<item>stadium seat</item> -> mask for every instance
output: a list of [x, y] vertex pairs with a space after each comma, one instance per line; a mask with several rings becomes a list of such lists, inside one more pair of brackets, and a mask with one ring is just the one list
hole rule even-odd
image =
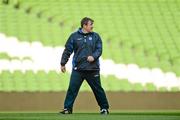
[[15, 91], [14, 86], [14, 81], [12, 77], [12, 73], [11, 73], [8, 71], [2, 71], [0, 75], [1, 77], [0, 81], [1, 83], [1, 87], [2, 91], [6, 92], [10, 92]]

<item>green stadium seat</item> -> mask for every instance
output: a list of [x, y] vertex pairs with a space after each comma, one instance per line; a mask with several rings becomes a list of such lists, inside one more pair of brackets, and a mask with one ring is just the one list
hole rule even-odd
[[49, 82], [48, 75], [48, 74], [44, 72], [46, 71], [38, 71], [35, 76], [36, 76], [36, 80], [39, 87], [39, 90], [42, 91], [50, 91], [51, 89]]
[[140, 83], [136, 83], [132, 85], [133, 89], [132, 87], [132, 91], [138, 91], [136, 92], [144, 91], [145, 90], [143, 85]]
[[15, 91], [22, 92], [26, 91], [26, 79], [24, 79], [24, 73], [23, 73], [20, 71], [16, 71], [18, 70], [14, 71], [12, 78], [13, 78], [14, 83], [14, 87]]
[[180, 88], [178, 87], [172, 87], [171, 90], [173, 92], [179, 92]]
[[157, 90], [156, 86], [152, 83], [146, 83], [145, 87], [144, 87], [146, 91], [153, 91], [151, 92], [156, 91], [157, 91]]
[[25, 87], [27, 87], [26, 90], [31, 92], [35, 92], [39, 91], [39, 88], [38, 83], [36, 79], [35, 73], [33, 71], [29, 70], [25, 72], [25, 76], [23, 77], [27, 80], [26, 81], [27, 86]]
[[167, 88], [165, 87], [160, 87], [158, 91], [163, 92], [168, 92]]
[[2, 71], [0, 75], [1, 76], [0, 79], [1, 83], [1, 87], [2, 91], [6, 92], [10, 92], [15, 91], [14, 86], [14, 81], [12, 77], [12, 73], [11, 73], [8, 71]]

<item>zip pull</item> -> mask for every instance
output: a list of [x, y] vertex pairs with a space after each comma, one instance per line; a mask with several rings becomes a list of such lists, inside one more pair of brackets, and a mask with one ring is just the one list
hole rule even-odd
[[84, 42], [86, 42], [86, 36], [84, 36]]

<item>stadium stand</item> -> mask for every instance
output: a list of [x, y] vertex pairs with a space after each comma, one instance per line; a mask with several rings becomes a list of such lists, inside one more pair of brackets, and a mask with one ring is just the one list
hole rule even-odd
[[[133, 82], [128, 79], [123, 79], [119, 80], [117, 77], [113, 76], [102, 77], [103, 82], [101, 83], [105, 86], [105, 90], [114, 91], [180, 91], [180, 82], [178, 82], [178, 86], [173, 86], [174, 82], [173, 83], [174, 76], [180, 77], [180, 22], [180, 17], [179, 13], [180, 9], [180, 0], [97, 0], [90, 0], [86, 1], [80, 0], [78, 2], [75, 0], [50, 0], [46, 1], [40, 0], [5, 0], [0, 3], [0, 32], [15, 42], [19, 41], [26, 47], [31, 43], [40, 42], [34, 46], [56, 47], [64, 45], [69, 35], [79, 27], [79, 20], [85, 16], [91, 16], [95, 21], [95, 31], [98, 31], [102, 37], [103, 43], [103, 59], [110, 59], [119, 64], [136, 64], [141, 68], [150, 68], [148, 69], [160, 68], [164, 73], [169, 72], [173, 72], [172, 74], [168, 74], [172, 79], [172, 86], [168, 87], [162, 86], [156, 86], [151, 82], [139, 83]], [[67, 89], [69, 76], [68, 74], [57, 73], [56, 71], [50, 71], [40, 70], [34, 71], [26, 69], [23, 71], [14, 70], [13, 67], [5, 70], [0, 70], [0, 91], [62, 91]], [[4, 52], [2, 48], [0, 48], [0, 65], [4, 66], [8, 66], [8, 60], [17, 69], [16, 65], [23, 63], [23, 60], [27, 60], [27, 62], [31, 62], [31, 56], [26, 56], [27, 51], [23, 51], [19, 48], [20, 53], [17, 58], [17, 52], [13, 50], [11, 51], [11, 55]], [[82, 87], [81, 90], [89, 90], [86, 82]], [[7, 38], [1, 35], [0, 38], [4, 39]], [[51, 51], [50, 47], [47, 51]], [[4, 46], [5, 49], [8, 46]]]

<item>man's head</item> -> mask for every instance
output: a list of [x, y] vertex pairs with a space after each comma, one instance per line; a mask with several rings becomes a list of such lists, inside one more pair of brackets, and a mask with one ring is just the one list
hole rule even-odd
[[92, 32], [93, 26], [94, 19], [93, 21], [91, 18], [85, 17], [81, 20], [81, 28], [82, 28], [87, 32]]

